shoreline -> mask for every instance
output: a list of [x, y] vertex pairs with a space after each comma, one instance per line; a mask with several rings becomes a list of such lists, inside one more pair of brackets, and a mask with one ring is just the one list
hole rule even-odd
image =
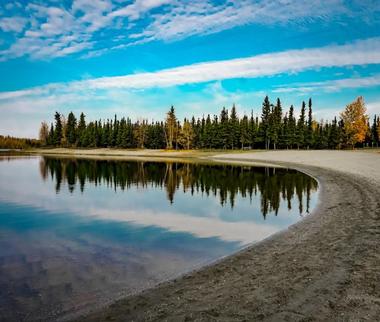
[[[176, 279], [164, 282], [153, 288], [117, 301], [107, 307], [81, 317], [77, 321], [105, 321], [146, 320], [151, 321], [166, 320], [173, 321], [184, 320], [231, 321], [254, 320], [277, 321], [327, 321], [375, 320], [380, 314], [380, 255], [377, 251], [380, 247], [380, 155], [375, 153], [344, 151], [279, 151], [260, 153], [254, 152], [224, 153], [213, 152], [200, 157], [187, 154], [186, 158], [227, 163], [254, 164], [289, 167], [307, 173], [318, 180], [320, 187], [318, 204], [311, 214], [292, 226], [238, 252]], [[141, 159], [134, 153], [128, 152], [116, 159]], [[177, 156], [170, 152], [160, 152], [168, 158], [183, 158], [183, 152], [176, 152]], [[108, 156], [96, 156], [101, 158], [114, 159]], [[70, 157], [83, 156], [70, 153]]]

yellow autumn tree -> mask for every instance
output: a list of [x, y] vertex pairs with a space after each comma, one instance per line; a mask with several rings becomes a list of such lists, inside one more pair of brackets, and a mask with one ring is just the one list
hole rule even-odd
[[366, 134], [368, 131], [368, 117], [363, 97], [358, 97], [355, 101], [347, 105], [344, 111], [340, 115], [344, 123], [344, 135], [346, 143], [354, 148], [355, 144], [363, 142], [365, 140]]

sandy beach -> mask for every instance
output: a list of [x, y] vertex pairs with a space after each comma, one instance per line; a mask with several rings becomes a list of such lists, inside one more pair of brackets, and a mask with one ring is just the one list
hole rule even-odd
[[[211, 153], [199, 157], [227, 162], [266, 163], [292, 167], [316, 177], [321, 185], [319, 203], [313, 213], [290, 228], [225, 259], [217, 263], [117, 302], [104, 309], [78, 319], [82, 321], [254, 321], [376, 321], [380, 314], [380, 154], [354, 151], [273, 151], [275, 152], [229, 153], [225, 154]], [[141, 153], [126, 153], [119, 158], [138, 156], [143, 157]]]

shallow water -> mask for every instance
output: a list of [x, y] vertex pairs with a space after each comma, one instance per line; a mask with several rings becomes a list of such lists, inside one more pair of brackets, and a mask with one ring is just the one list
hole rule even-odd
[[0, 320], [12, 321], [23, 320], [47, 320], [66, 319], [114, 300], [206, 264], [237, 251], [250, 243], [259, 241], [289, 226], [308, 214], [317, 202], [317, 182], [312, 178], [295, 170], [231, 165], [213, 165], [173, 162], [109, 161], [38, 157], [11, 157], [1, 156], [0, 161]]

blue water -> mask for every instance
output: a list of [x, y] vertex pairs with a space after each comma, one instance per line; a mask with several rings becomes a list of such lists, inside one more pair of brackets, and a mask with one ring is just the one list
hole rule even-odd
[[[250, 243], [258, 241], [294, 223], [310, 212], [317, 202], [317, 183], [305, 175], [292, 170], [232, 167], [156, 163], [115, 162], [56, 159], [37, 157], [0, 157], [0, 321], [67, 319], [163, 281], [235, 252]], [[253, 179], [257, 180], [257, 186], [251, 187]], [[258, 172], [252, 180], [248, 175]], [[281, 190], [273, 188], [281, 184]]]

